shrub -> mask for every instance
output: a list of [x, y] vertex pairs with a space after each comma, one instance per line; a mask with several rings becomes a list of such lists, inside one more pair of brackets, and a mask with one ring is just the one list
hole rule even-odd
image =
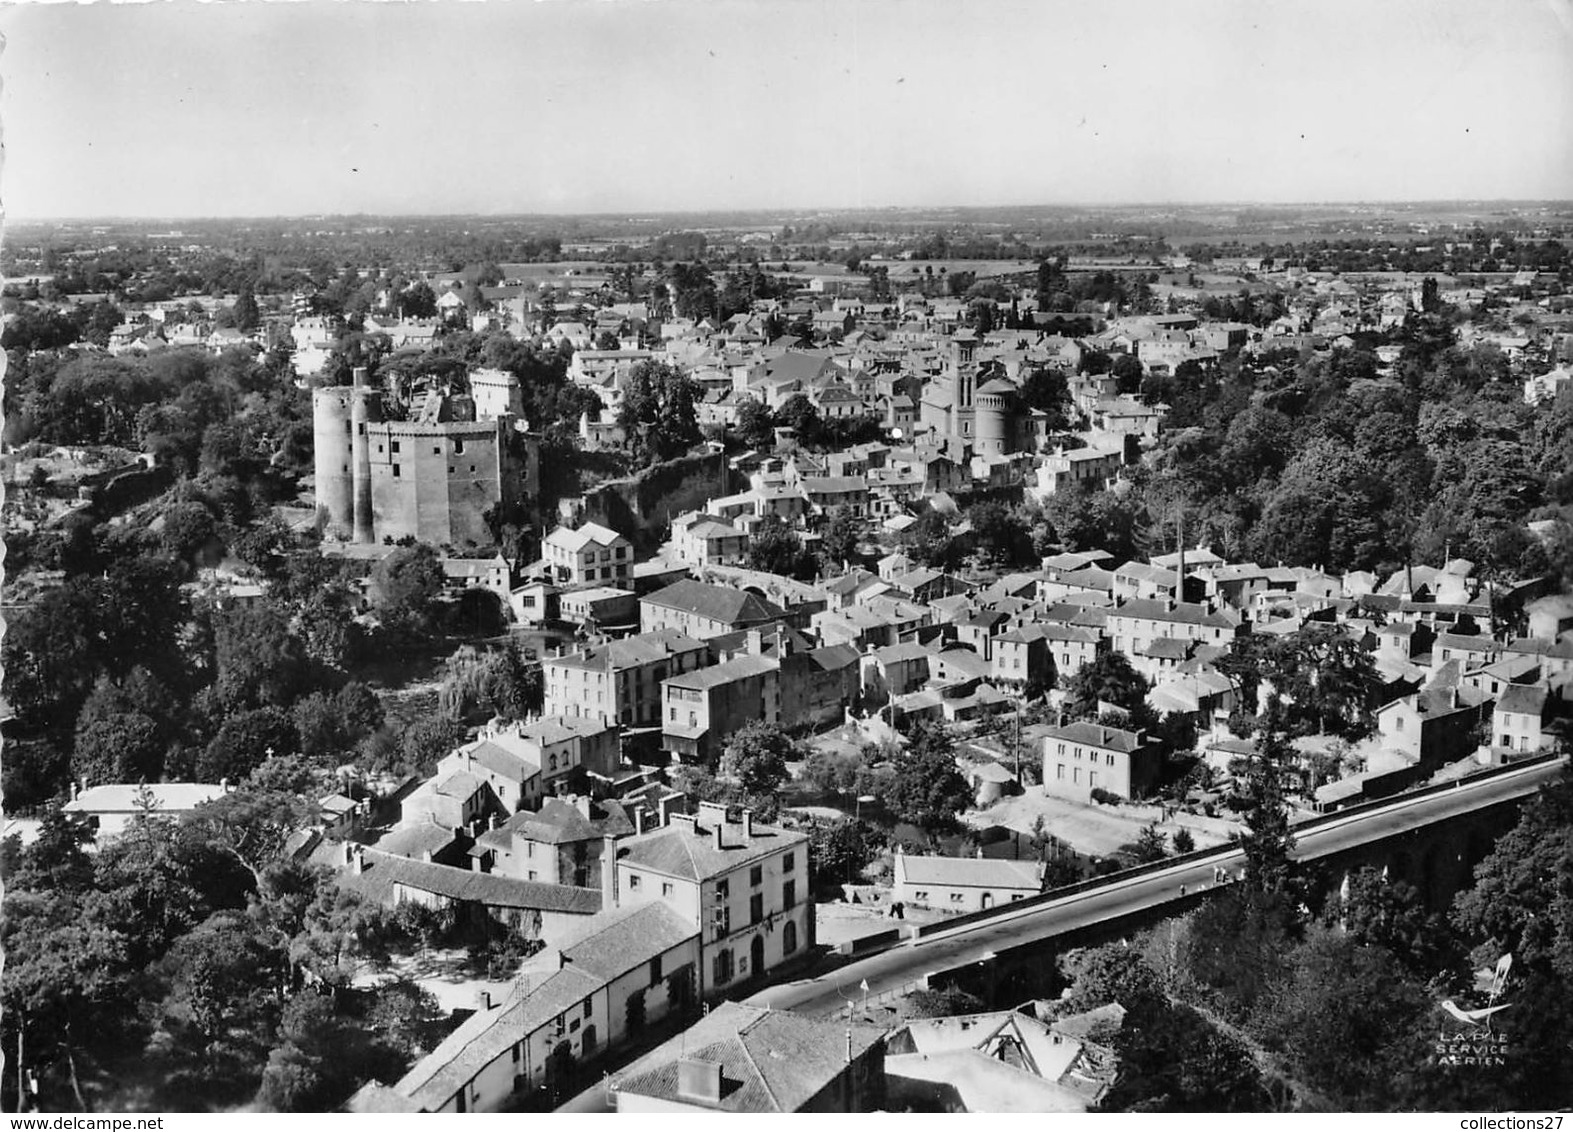
[[1121, 804], [1122, 799], [1117, 795], [1100, 787], [1094, 787], [1090, 793], [1091, 800], [1097, 803], [1116, 806]]

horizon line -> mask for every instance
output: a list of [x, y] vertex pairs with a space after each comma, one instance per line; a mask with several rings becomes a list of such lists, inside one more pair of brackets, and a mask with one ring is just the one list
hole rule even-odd
[[1277, 209], [1327, 207], [1382, 206], [1394, 207], [1527, 205], [1573, 207], [1573, 197], [1442, 197], [1434, 198], [1361, 198], [1281, 201], [1234, 199], [1182, 201], [1078, 201], [1030, 203], [812, 206], [726, 206], [679, 209], [628, 209], [583, 211], [475, 211], [439, 212], [335, 211], [229, 215], [169, 214], [30, 215], [2, 217], [5, 224], [165, 222], [261, 222], [369, 218], [410, 220], [431, 219], [528, 219], [621, 218], [706, 216], [718, 214], [772, 216], [795, 214], [904, 213], [1049, 209], [1165, 209], [1254, 208]]

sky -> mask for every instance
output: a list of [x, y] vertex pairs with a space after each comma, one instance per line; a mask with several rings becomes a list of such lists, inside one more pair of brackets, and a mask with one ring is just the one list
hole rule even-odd
[[699, 0], [221, 0], [145, 3], [0, 3], [0, 119], [6, 148], [0, 195], [9, 218], [266, 216], [332, 213], [580, 213], [909, 206], [1573, 198], [1573, 0]]

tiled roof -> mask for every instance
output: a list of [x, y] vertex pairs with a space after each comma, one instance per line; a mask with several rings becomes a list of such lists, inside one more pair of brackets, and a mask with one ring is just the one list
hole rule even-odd
[[459, 753], [472, 759], [481, 766], [495, 774], [513, 781], [522, 783], [540, 773], [540, 767], [536, 762], [492, 739], [481, 739], [459, 748]]
[[[709, 1062], [721, 1066], [720, 1102], [708, 1107], [727, 1112], [797, 1112], [847, 1070], [848, 1029], [844, 1024], [727, 1001], [694, 1026], [636, 1062], [612, 1085], [616, 1091], [699, 1106], [703, 1103], [679, 1092], [678, 1066], [681, 1060]], [[849, 1028], [852, 1059], [860, 1058], [884, 1036], [880, 1029], [862, 1025]]]
[[621, 538], [618, 533], [596, 523], [587, 523], [578, 529], [560, 527], [552, 531], [545, 540], [547, 544], [562, 547], [573, 552], [578, 552], [588, 545], [610, 546]]
[[1085, 744], [1103, 749], [1131, 753], [1145, 746], [1145, 739], [1137, 733], [1117, 728], [1084, 722], [1076, 722], [1064, 726], [1048, 728], [1045, 733], [1047, 739]]
[[487, 906], [545, 910], [590, 916], [601, 909], [602, 895], [599, 890], [527, 881], [421, 861], [410, 860], [368, 848], [363, 855], [363, 872], [344, 871], [337, 878], [341, 886], [353, 889], [381, 903], [392, 903], [395, 887], [399, 885], [443, 896], [457, 901], [481, 903]]
[[570, 967], [557, 971], [528, 992], [514, 991], [500, 1008], [475, 1013], [461, 1025], [392, 1087], [427, 1112], [438, 1109], [506, 1050], [578, 1004], [604, 985], [604, 980]]
[[1495, 707], [1498, 712], [1505, 712], [1541, 715], [1544, 710], [1548, 694], [1547, 688], [1536, 685], [1511, 684], [1504, 690]]
[[609, 666], [616, 671], [661, 661], [673, 655], [705, 650], [705, 643], [688, 637], [678, 629], [665, 629], [636, 635], [584, 649], [580, 652], [546, 660], [547, 665], [603, 670]]
[[688, 689], [703, 690], [724, 684], [757, 676], [779, 669], [779, 661], [770, 657], [747, 654], [721, 664], [711, 666], [668, 678], [664, 683], [671, 686]]
[[1210, 611], [1203, 605], [1181, 602], [1169, 603], [1162, 601], [1143, 599], [1131, 599], [1120, 603], [1109, 611], [1109, 618], [1118, 617], [1179, 623], [1234, 630], [1237, 626], [1237, 622], [1221, 614]]
[[660, 901], [651, 901], [644, 904], [612, 910], [587, 919], [575, 937], [560, 947], [563, 963], [609, 981], [698, 936], [697, 929], [670, 906]]
[[741, 823], [723, 823], [723, 848], [715, 849], [713, 835], [714, 822], [701, 818], [691, 830], [687, 822], [677, 821], [653, 831], [619, 842], [618, 861], [666, 875], [692, 880], [703, 880], [797, 845], [807, 845], [807, 835], [754, 823], [752, 837], [745, 839]]
[[686, 578], [641, 599], [653, 605], [699, 615], [712, 620], [738, 625], [776, 620], [784, 616], [784, 611], [774, 604], [749, 591], [709, 584]]

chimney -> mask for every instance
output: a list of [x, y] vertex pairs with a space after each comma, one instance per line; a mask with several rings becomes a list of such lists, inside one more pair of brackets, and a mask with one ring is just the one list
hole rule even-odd
[[763, 635], [759, 629], [755, 628], [747, 630], [745, 638], [745, 649], [748, 654], [756, 656], [763, 654]]
[[605, 838], [602, 845], [601, 866], [602, 898], [602, 911], [609, 911], [617, 905], [617, 881], [616, 872], [617, 848], [615, 839]]
[[353, 367], [352, 376], [352, 383], [354, 387], [361, 388], [367, 386], [368, 376], [368, 368], [363, 366]]
[[724, 821], [717, 821], [712, 829], [713, 835], [713, 848], [718, 851], [725, 849], [724, 840], [724, 833], [725, 825]]
[[76, 801], [79, 793], [77, 780], [73, 779], [70, 783], [70, 797], [72, 801]]
[[753, 820], [753, 812], [751, 808], [744, 807], [742, 811], [742, 826], [745, 842], [751, 840], [753, 833], [752, 818]]
[[481, 989], [478, 993], [478, 1010], [483, 1013], [489, 1011], [492, 1007], [492, 999], [491, 992], [487, 989]]
[[572, 803], [579, 813], [588, 821], [591, 817], [591, 813], [592, 799], [587, 795], [572, 797]]
[[354, 847], [353, 868], [352, 870], [355, 875], [359, 875], [363, 873], [364, 869], [364, 849], [358, 845]]
[[678, 1062], [678, 1094], [681, 1099], [713, 1105], [719, 1104], [721, 1090], [721, 1064], [690, 1058], [684, 1058]]
[[665, 826], [670, 823], [673, 808], [679, 795], [675, 794], [669, 794], [658, 798], [657, 803], [657, 809], [658, 825]]
[[635, 835], [641, 835], [645, 832], [646, 820], [646, 811], [642, 806], [634, 809], [633, 813], [635, 830]]
[[422, 861], [425, 863], [434, 863], [434, 858], [433, 851], [429, 849], [422, 850]]

